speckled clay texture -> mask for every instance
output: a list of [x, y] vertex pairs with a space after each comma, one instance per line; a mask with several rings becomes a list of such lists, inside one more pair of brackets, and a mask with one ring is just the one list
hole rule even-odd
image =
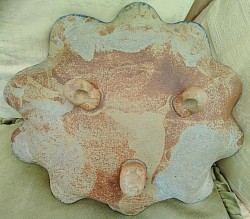
[[[241, 83], [238, 77], [227, 67], [216, 62], [211, 56], [205, 32], [201, 27], [194, 23], [186, 23], [168, 24], [162, 21], [154, 10], [147, 5], [136, 3], [125, 8], [113, 22], [104, 23], [92, 18], [78, 15], [69, 15], [58, 20], [54, 26], [51, 34], [49, 55], [43, 63], [23, 70], [10, 81], [5, 90], [6, 101], [23, 115], [24, 123], [13, 133], [12, 144], [14, 153], [22, 160], [39, 164], [48, 170], [52, 192], [62, 202], [71, 203], [84, 198], [90, 198], [106, 203], [113, 209], [129, 215], [137, 214], [147, 206], [159, 201], [171, 198], [176, 198], [187, 203], [197, 202], [205, 198], [211, 193], [213, 186], [210, 168], [215, 161], [232, 155], [238, 151], [243, 140], [241, 131], [230, 114], [241, 93]], [[136, 186], [129, 190], [128, 186]], [[76, 87], [83, 83], [82, 88]]]

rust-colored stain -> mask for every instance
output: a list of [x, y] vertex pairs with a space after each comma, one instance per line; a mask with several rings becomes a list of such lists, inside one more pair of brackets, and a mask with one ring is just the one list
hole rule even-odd
[[105, 29], [100, 30], [99, 32], [101, 36], [106, 36], [104, 35], [110, 34], [114, 31], [115, 27], [112, 25], [108, 25], [110, 26], [106, 26]]
[[119, 184], [119, 173], [120, 175], [119, 169], [113, 174], [109, 174], [108, 172], [100, 170], [97, 170], [96, 173], [97, 176], [95, 185], [94, 185], [93, 189], [89, 195], [89, 197], [90, 197], [99, 201], [112, 205], [116, 205], [123, 196]]
[[86, 23], [94, 21], [95, 19], [91, 17], [87, 18], [85, 21]]
[[[238, 151], [243, 142], [243, 136], [232, 116], [232, 110], [241, 94], [241, 82], [231, 69], [218, 63], [212, 58], [204, 31], [195, 23], [182, 23], [171, 25], [164, 23], [153, 9], [144, 4], [136, 3], [125, 8], [115, 20], [109, 23], [103, 23], [92, 18], [73, 15], [59, 19], [52, 29], [49, 56], [44, 62], [19, 72], [7, 85], [5, 95], [6, 101], [23, 115], [24, 121], [23, 125], [15, 131], [12, 137], [13, 150], [18, 157], [29, 162], [34, 162], [46, 168], [50, 174], [52, 192], [61, 202], [70, 203], [83, 198], [91, 198], [107, 204], [113, 209], [129, 215], [134, 215], [153, 203], [170, 198], [176, 198], [188, 203], [204, 199], [212, 190], [209, 169], [216, 160], [229, 156]], [[126, 167], [125, 162], [131, 162]]]
[[15, 137], [19, 134], [20, 134], [21, 131], [20, 128], [17, 128], [13, 133], [11, 138], [11, 142], [15, 143], [13, 142], [15, 142]]

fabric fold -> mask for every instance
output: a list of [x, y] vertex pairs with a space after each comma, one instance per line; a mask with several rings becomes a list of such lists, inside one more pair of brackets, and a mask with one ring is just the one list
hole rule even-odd
[[221, 198], [229, 215], [231, 219], [244, 219], [242, 215], [241, 216], [241, 212], [238, 200], [236, 196], [231, 190], [231, 189], [229, 185], [221, 173], [218, 167], [214, 165], [213, 167], [214, 179], [215, 184], [217, 191], [218, 191]]

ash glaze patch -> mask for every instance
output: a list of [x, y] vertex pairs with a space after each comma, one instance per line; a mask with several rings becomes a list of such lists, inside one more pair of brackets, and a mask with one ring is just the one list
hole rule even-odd
[[[12, 143], [14, 153], [22, 160], [39, 164], [48, 170], [52, 192], [62, 202], [71, 203], [83, 198], [90, 198], [106, 203], [112, 208], [125, 214], [134, 215], [155, 202], [169, 198], [176, 198], [188, 203], [198, 201], [206, 197], [212, 190], [212, 180], [209, 169], [216, 160], [229, 156], [238, 151], [242, 142], [242, 134], [232, 117], [231, 112], [241, 93], [241, 84], [238, 77], [228, 68], [217, 63], [212, 59], [205, 33], [200, 27], [193, 23], [165, 24], [151, 7], [144, 4], [136, 3], [124, 9], [113, 22], [103, 23], [92, 18], [73, 15], [62, 18], [54, 25], [51, 36], [50, 51], [47, 60], [39, 65], [24, 70], [12, 79], [5, 90], [6, 100], [21, 113], [24, 119], [23, 125], [14, 133]], [[147, 172], [145, 187], [140, 195], [129, 197], [121, 191], [119, 179], [122, 165], [129, 160], [137, 160], [144, 164]], [[101, 93], [100, 104], [92, 111], [86, 111], [76, 105], [63, 94], [68, 80], [86, 81]], [[208, 96], [202, 109], [184, 118], [178, 114], [172, 100], [184, 92], [188, 92], [193, 86]], [[74, 91], [70, 97], [74, 98]]]
[[[213, 186], [213, 182], [210, 173], [210, 168], [214, 162], [225, 157], [230, 156], [237, 152], [237, 139], [241, 138], [241, 133], [238, 127], [233, 124], [224, 130], [211, 128], [207, 125], [200, 124], [187, 128], [181, 135], [178, 142], [172, 150], [172, 153], [168, 168], [158, 173], [154, 181], [157, 192], [157, 196], [158, 200], [163, 200], [171, 198], [176, 198], [188, 203], [196, 202], [205, 198], [212, 192]], [[215, 153], [222, 154], [226, 154], [223, 156], [214, 157]], [[226, 148], [220, 146], [226, 144]], [[234, 137], [238, 135], [238, 138]], [[233, 146], [235, 150], [232, 150]], [[191, 182], [193, 183], [186, 183]]]

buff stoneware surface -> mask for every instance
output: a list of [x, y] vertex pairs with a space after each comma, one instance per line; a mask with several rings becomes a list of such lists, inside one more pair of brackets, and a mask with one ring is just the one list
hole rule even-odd
[[218, 63], [212, 58], [205, 32], [198, 24], [185, 22], [170, 24], [163, 22], [152, 8], [145, 4], [135, 3], [124, 8], [115, 20], [106, 24], [93, 18], [79, 15], [71, 15], [60, 18], [53, 27], [50, 38], [50, 48], [48, 58], [42, 63], [19, 72], [8, 84], [5, 89], [5, 98], [8, 103], [23, 115], [24, 122], [12, 135], [12, 147], [14, 152], [21, 160], [38, 164], [46, 168], [49, 174], [51, 190], [58, 199], [65, 203], [71, 203], [84, 198], [91, 198], [107, 204], [113, 209], [128, 215], [135, 215], [151, 204], [167, 199], [176, 198], [187, 203], [197, 202], [205, 198], [212, 192], [213, 184], [210, 168], [215, 161], [232, 155], [238, 151], [243, 141], [243, 136], [231, 113], [241, 93], [241, 81], [231, 69]]

